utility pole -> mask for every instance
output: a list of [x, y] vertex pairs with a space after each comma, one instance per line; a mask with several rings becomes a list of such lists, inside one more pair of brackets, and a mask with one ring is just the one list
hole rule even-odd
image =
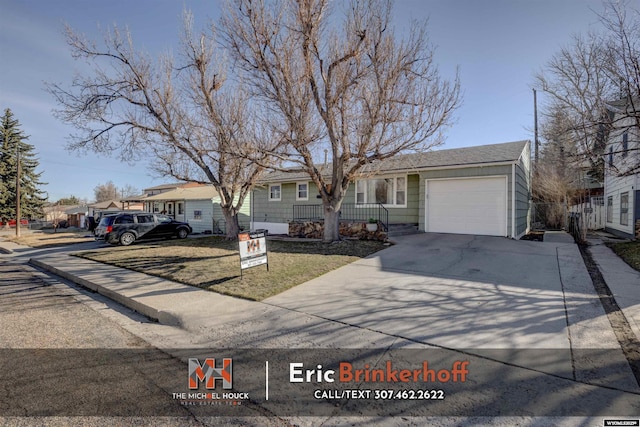
[[538, 163], [539, 153], [538, 127], [537, 102], [537, 93], [535, 88], [533, 89], [534, 103], [534, 147], [535, 151], [534, 158], [534, 167], [537, 167]]
[[20, 219], [21, 217], [20, 206], [21, 205], [20, 200], [20, 158], [19, 141], [17, 141], [16, 148], [16, 156], [17, 160], [16, 167], [16, 237], [20, 238]]

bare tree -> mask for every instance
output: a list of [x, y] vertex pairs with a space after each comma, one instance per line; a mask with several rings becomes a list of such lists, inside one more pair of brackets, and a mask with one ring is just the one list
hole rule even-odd
[[120, 191], [120, 197], [125, 198], [139, 195], [140, 193], [139, 189], [134, 186], [130, 184], [127, 184], [121, 188]]
[[547, 120], [553, 120], [553, 116], [560, 110], [564, 116], [562, 133], [567, 137], [573, 138], [579, 148], [580, 152], [592, 167], [596, 167], [601, 156], [612, 125], [609, 104], [618, 86], [607, 77], [603, 64], [607, 55], [606, 48], [601, 37], [593, 32], [586, 36], [575, 36], [571, 46], [561, 49], [546, 65], [544, 71], [536, 75], [536, 85], [542, 88], [551, 98], [545, 113]]
[[623, 116], [632, 118], [633, 126], [640, 128], [640, 8], [630, 8], [627, 1], [606, 0], [604, 13], [599, 16], [606, 33], [605, 45], [608, 53], [607, 60], [604, 65], [610, 79], [619, 84], [620, 98], [627, 101]]
[[120, 198], [120, 195], [115, 184], [111, 181], [106, 182], [108, 183], [98, 185], [94, 189], [94, 196], [96, 202], [101, 202], [111, 200], [116, 200]]
[[[451, 123], [453, 112], [460, 104], [460, 86], [458, 76], [451, 82], [442, 78], [434, 61], [434, 50], [427, 40], [426, 23], [414, 24], [405, 39], [398, 37], [390, 26], [392, 7], [390, 0], [352, 1], [348, 3], [336, 3], [329, 0], [233, 0], [228, 4], [222, 20], [224, 42], [249, 83], [253, 94], [264, 104], [273, 138], [291, 148], [286, 161], [305, 170], [320, 191], [324, 209], [324, 241], [338, 240], [339, 211], [348, 187], [359, 175], [364, 166], [410, 150], [426, 150], [442, 142], [441, 131]], [[325, 146], [332, 157], [328, 170], [319, 166], [318, 155]], [[345, 6], [344, 17], [341, 24], [336, 18], [337, 7]]]
[[578, 155], [578, 149], [574, 133], [572, 129], [573, 124], [567, 113], [562, 109], [556, 108], [546, 117], [541, 129], [543, 143], [541, 153], [532, 184], [534, 200], [536, 204], [536, 220], [544, 223], [545, 227], [558, 228], [566, 226], [565, 221], [569, 205], [574, 197], [578, 193], [579, 181], [583, 167], [584, 159]]
[[[611, 131], [629, 125], [624, 123], [631, 123], [636, 127], [640, 126], [640, 10], [632, 9], [626, 1], [605, 1], [605, 11], [600, 15], [601, 31], [593, 30], [586, 35], [577, 35], [571, 44], [554, 55], [544, 68], [535, 78], [535, 85], [542, 88], [552, 99], [547, 107], [548, 115], [559, 109], [564, 111], [571, 123], [568, 130], [578, 144], [582, 156], [590, 162], [592, 167], [598, 167], [602, 162], [603, 150]], [[637, 163], [623, 173], [634, 173], [640, 170], [640, 156]]]
[[70, 91], [57, 84], [49, 84], [48, 88], [60, 105], [57, 116], [79, 129], [69, 147], [72, 150], [91, 150], [110, 154], [116, 153], [125, 161], [134, 161], [141, 158], [152, 159], [154, 170], [160, 174], [191, 182], [210, 183], [216, 188], [221, 200], [220, 204], [226, 221], [227, 238], [235, 238], [239, 229], [237, 215], [250, 190], [263, 171], [266, 160], [263, 156], [259, 165], [237, 155], [250, 150], [262, 152], [256, 147], [258, 135], [248, 127], [255, 122], [251, 117], [251, 106], [240, 85], [227, 84], [225, 63], [217, 57], [214, 47], [214, 29], [207, 33], [194, 34], [191, 14], [185, 13], [179, 64], [168, 54], [154, 61], [144, 52], [136, 50], [129, 32], [122, 32], [116, 27], [106, 34], [103, 45], [99, 47], [67, 27], [67, 41], [75, 58], [88, 60], [93, 66], [93, 72], [88, 75], [74, 77]]

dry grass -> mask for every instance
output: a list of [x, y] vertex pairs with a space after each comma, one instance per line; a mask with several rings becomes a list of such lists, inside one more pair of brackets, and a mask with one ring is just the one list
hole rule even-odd
[[237, 242], [230, 242], [218, 237], [201, 238], [139, 244], [128, 247], [116, 247], [84, 252], [78, 255], [86, 258], [196, 286], [220, 293], [253, 300], [261, 300], [277, 294], [384, 248], [383, 243], [370, 241], [346, 241], [330, 244], [315, 242], [267, 241], [268, 250], [269, 272], [264, 265], [245, 270], [241, 274]]
[[631, 241], [633, 242], [615, 243], [609, 244], [608, 246], [629, 265], [636, 270], [640, 271], [640, 241]]
[[41, 231], [27, 231], [20, 233], [22, 234], [20, 238], [16, 238], [15, 235], [6, 237], [4, 239], [19, 244], [37, 248], [45, 248], [93, 241], [94, 238], [89, 231], [59, 231], [55, 233], [51, 230], [43, 230]]

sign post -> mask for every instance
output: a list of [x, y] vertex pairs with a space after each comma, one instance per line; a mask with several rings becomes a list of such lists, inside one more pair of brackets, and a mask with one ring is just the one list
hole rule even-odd
[[269, 271], [267, 252], [266, 235], [265, 230], [257, 230], [255, 231], [245, 232], [238, 234], [241, 273], [245, 269], [258, 266], [266, 263], [267, 271]]

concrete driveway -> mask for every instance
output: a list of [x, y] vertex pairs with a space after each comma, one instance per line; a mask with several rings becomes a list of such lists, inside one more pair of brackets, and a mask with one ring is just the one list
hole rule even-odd
[[270, 304], [421, 343], [450, 348], [547, 348], [551, 349], [588, 348], [615, 348], [619, 347], [598, 300], [577, 247], [570, 240], [562, 239], [557, 243], [520, 241], [494, 237], [429, 233], [398, 238], [399, 244], [372, 256], [334, 271], [265, 301]]

